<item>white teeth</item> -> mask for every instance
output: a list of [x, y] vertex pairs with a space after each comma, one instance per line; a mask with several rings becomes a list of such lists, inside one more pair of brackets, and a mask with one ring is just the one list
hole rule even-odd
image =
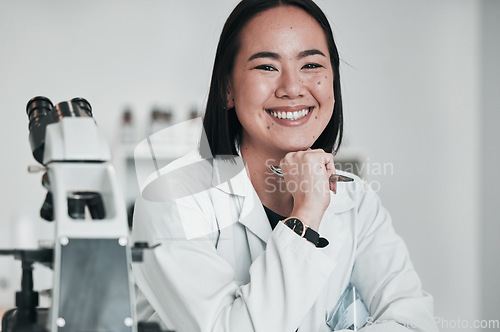
[[309, 109], [307, 108], [300, 111], [288, 112], [272, 111], [268, 112], [275, 117], [281, 119], [293, 120], [297, 120], [305, 116], [309, 113]]

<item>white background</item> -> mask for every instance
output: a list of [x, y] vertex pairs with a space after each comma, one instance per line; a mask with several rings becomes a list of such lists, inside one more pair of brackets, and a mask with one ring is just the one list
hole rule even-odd
[[[393, 216], [395, 228], [405, 239], [424, 286], [435, 298], [435, 315], [449, 321], [460, 319], [465, 321], [500, 319], [499, 219], [497, 215], [499, 142], [499, 65], [497, 60], [500, 53], [499, 32], [500, 2], [492, 0], [407, 0], [351, 1], [323, 0], [318, 2], [331, 21], [341, 58], [345, 120], [345, 146], [363, 152], [370, 167], [391, 163], [390, 171], [379, 174], [372, 168], [366, 178], [379, 187], [382, 200]], [[190, 106], [201, 108], [206, 98], [215, 48], [224, 20], [238, 1], [233, 0], [141, 1], [87, 1], [83, 2], [2, 0], [0, 5], [0, 150], [2, 163], [0, 177], [0, 247], [35, 247], [38, 239], [51, 237], [52, 228], [37, 217], [45, 193], [40, 184], [40, 174], [27, 174], [26, 165], [35, 164], [29, 144], [25, 104], [32, 96], [45, 95], [55, 103], [81, 95], [92, 103], [95, 118], [113, 146], [117, 145], [121, 113], [125, 107], [132, 107], [142, 139], [152, 106], [171, 106], [176, 110], [174, 122], [185, 120]], [[20, 282], [18, 263], [9, 258], [0, 258], [0, 306], [12, 306], [14, 293]]]

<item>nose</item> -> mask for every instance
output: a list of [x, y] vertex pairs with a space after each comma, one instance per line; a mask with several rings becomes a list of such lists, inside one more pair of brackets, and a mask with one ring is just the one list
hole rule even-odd
[[300, 78], [299, 73], [292, 70], [283, 70], [280, 76], [277, 87], [275, 93], [276, 97], [281, 98], [287, 98], [292, 99], [300, 97], [304, 95], [304, 81]]

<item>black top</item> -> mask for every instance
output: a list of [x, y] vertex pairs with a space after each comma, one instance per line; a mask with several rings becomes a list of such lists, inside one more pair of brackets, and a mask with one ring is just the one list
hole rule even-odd
[[270, 223], [273, 230], [280, 221], [286, 219], [286, 217], [280, 215], [271, 210], [265, 206], [263, 205], [265, 211]]

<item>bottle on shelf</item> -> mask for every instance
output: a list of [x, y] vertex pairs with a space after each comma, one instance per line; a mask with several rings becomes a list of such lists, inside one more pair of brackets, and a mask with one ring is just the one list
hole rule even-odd
[[121, 142], [127, 144], [131, 144], [136, 143], [137, 139], [136, 135], [136, 131], [134, 119], [132, 109], [128, 107], [123, 111], [122, 115], [120, 133], [121, 138]]
[[168, 127], [171, 125], [172, 119], [173, 114], [171, 108], [168, 108], [164, 110], [162, 110], [156, 107], [154, 107], [151, 112], [151, 119], [149, 131], [149, 135], [152, 135], [159, 132]]

